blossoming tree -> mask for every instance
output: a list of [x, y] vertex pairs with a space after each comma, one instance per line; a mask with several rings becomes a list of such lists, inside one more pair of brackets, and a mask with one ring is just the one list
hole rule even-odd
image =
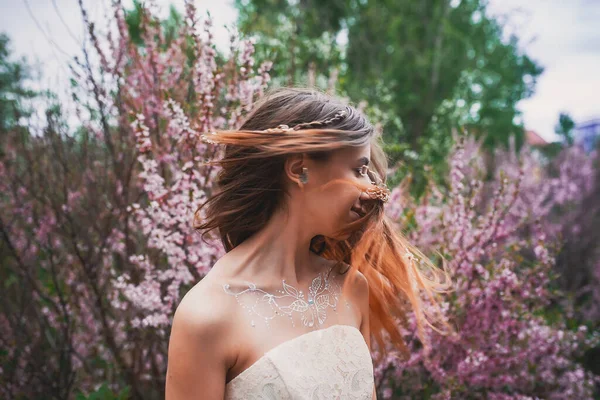
[[[252, 44], [233, 35], [227, 56], [216, 51], [210, 19], [201, 20], [191, 2], [186, 2], [184, 18], [166, 24], [158, 18], [153, 3], [128, 11], [116, 0], [101, 31], [80, 4], [89, 44], [71, 65], [73, 98], [80, 127], [70, 131], [60, 107], [49, 108], [42, 135], [33, 135], [22, 125], [3, 135], [0, 165], [0, 256], [4, 286], [0, 316], [1, 397], [71, 397], [77, 390], [87, 395], [96, 390], [136, 398], [163, 398], [170, 319], [181, 296], [205, 275], [224, 250], [216, 240], [202, 241], [192, 229], [192, 216], [198, 204], [211, 194], [217, 169], [203, 163], [220, 155], [218, 147], [198, 140], [201, 134], [215, 129], [236, 127], [269, 83], [270, 63], [254, 66]], [[564, 168], [550, 181], [543, 166], [525, 154], [518, 160], [506, 152], [502, 167], [504, 174], [486, 182], [478, 147], [468, 140], [453, 153], [448, 188], [431, 184], [428, 195], [417, 201], [397, 187], [386, 213], [422, 248], [441, 254], [450, 265], [457, 290], [446, 299], [446, 317], [458, 328], [455, 336], [441, 336], [431, 331], [433, 354], [425, 354], [413, 334], [414, 326], [405, 327], [407, 341], [413, 350], [411, 360], [389, 359], [376, 367], [378, 393], [384, 398], [480, 398], [501, 399], [550, 398], [591, 398], [592, 377], [573, 360], [582, 349], [593, 344], [584, 328], [569, 329], [559, 322], [550, 322], [540, 316], [551, 297], [553, 251], [547, 236], [554, 231], [549, 217], [556, 205], [571, 203], [585, 190], [572, 190], [572, 184], [587, 173], [585, 168]], [[590, 163], [591, 158], [578, 155], [577, 162]]]

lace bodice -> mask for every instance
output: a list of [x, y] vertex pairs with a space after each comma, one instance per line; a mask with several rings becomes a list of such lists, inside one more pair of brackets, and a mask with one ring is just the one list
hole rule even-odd
[[308, 332], [279, 344], [267, 352], [253, 364], [227, 383], [225, 391], [225, 400], [252, 399], [274, 400], [319, 399], [350, 399], [363, 400], [372, 399], [374, 380], [372, 359], [367, 345], [360, 331], [355, 327], [350, 325], [336, 324], [329, 327]]

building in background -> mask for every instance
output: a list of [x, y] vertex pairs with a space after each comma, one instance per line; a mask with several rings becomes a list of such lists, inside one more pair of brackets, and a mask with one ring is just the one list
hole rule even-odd
[[532, 130], [526, 130], [525, 133], [525, 141], [528, 145], [532, 146], [541, 147], [548, 145], [549, 143], [539, 135], [539, 134]]
[[525, 145], [531, 149], [531, 154], [539, 163], [534, 171], [529, 171], [541, 179], [542, 174], [541, 165], [546, 164], [547, 158], [544, 154], [546, 149], [555, 145], [546, 140], [533, 130], [529, 129], [525, 129]]
[[598, 143], [600, 136], [600, 118], [596, 118], [577, 124], [573, 130], [573, 137], [576, 144], [581, 144], [586, 152], [590, 152], [595, 148]]

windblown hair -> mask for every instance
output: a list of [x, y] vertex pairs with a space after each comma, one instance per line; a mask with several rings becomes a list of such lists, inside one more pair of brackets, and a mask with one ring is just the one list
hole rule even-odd
[[[225, 144], [224, 158], [207, 163], [221, 165], [216, 182], [217, 191], [195, 212], [194, 226], [203, 236], [216, 229], [227, 252], [264, 227], [277, 209], [286, 207], [287, 192], [284, 177], [284, 162], [290, 155], [303, 153], [316, 162], [326, 163], [334, 151], [349, 146], [362, 146], [371, 143], [371, 182], [385, 181], [388, 165], [387, 157], [378, 141], [381, 137], [360, 111], [316, 89], [283, 87], [270, 90], [255, 106], [238, 129], [214, 132], [208, 135], [210, 143]], [[337, 240], [319, 235], [312, 239], [310, 249], [324, 258], [336, 261], [350, 271], [349, 278], [355, 278], [355, 270], [360, 271], [369, 282], [370, 326], [372, 335], [377, 341], [382, 358], [388, 354], [384, 338], [385, 332], [389, 337], [389, 342], [406, 357], [410, 355], [403, 339], [399, 324], [408, 325], [408, 312], [413, 311], [422, 345], [428, 350], [423, 323], [441, 333], [432, 323], [433, 309], [440, 311], [437, 295], [450, 287], [450, 279], [446, 269], [440, 269], [405, 239], [400, 230], [384, 213], [384, 203], [376, 198], [367, 213], [341, 230], [349, 239]], [[370, 188], [355, 180], [342, 180], [363, 190]], [[444, 319], [439, 318], [444, 327], [453, 330]], [[200, 211], [206, 205], [205, 216], [200, 219]], [[290, 129], [272, 129], [284, 124]], [[427, 303], [420, 297], [427, 294]], [[337, 180], [326, 185], [341, 183]]]

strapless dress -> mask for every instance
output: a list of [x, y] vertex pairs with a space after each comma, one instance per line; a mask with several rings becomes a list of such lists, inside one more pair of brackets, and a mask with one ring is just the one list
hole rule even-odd
[[284, 342], [267, 351], [261, 358], [226, 384], [225, 393], [225, 400], [260, 399], [266, 400], [307, 399], [315, 400], [336, 399], [371, 400], [373, 395], [374, 379], [372, 358], [368, 347], [360, 330], [353, 326], [338, 324], [305, 333]]

